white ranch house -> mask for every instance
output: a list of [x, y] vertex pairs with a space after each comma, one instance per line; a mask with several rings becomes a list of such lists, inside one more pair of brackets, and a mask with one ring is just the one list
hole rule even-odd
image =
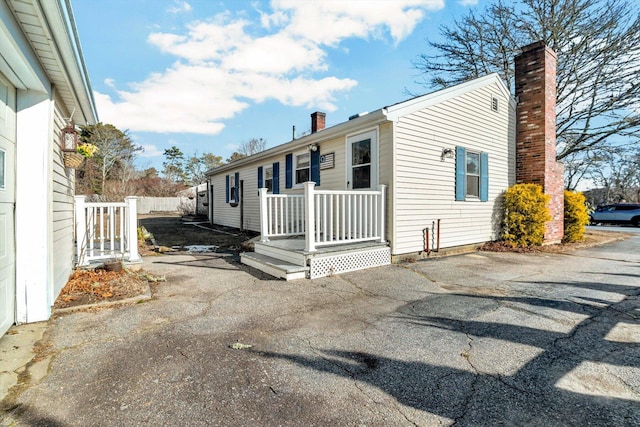
[[34, 322], [48, 319], [55, 299], [67, 281], [74, 265], [74, 170], [64, 166], [60, 143], [60, 132], [71, 117], [76, 126], [97, 123], [97, 114], [69, 2], [62, 0], [0, 0], [0, 326], [0, 336], [14, 323]]
[[516, 99], [497, 75], [493, 74], [452, 87], [352, 117], [347, 121], [325, 129], [325, 114], [318, 112], [312, 114], [311, 134], [209, 171], [209, 218], [212, 223], [260, 232], [254, 253], [242, 253], [241, 261], [274, 276], [290, 279], [308, 277], [313, 278], [390, 263], [393, 259], [422, 256], [436, 250], [475, 245], [498, 238], [502, 193], [515, 182], [539, 183], [551, 198], [549, 207], [554, 219], [547, 224], [546, 241], [555, 242], [562, 238], [563, 193], [562, 166], [555, 161], [555, 53], [540, 41], [523, 48], [516, 60]]
[[[312, 134], [209, 171], [210, 197], [209, 215], [212, 223], [260, 232], [262, 236], [254, 254], [243, 254], [242, 261], [283, 278], [314, 277], [390, 262], [392, 256], [412, 255], [439, 249], [480, 243], [495, 239], [497, 230], [495, 220], [498, 196], [515, 181], [515, 101], [499, 77], [494, 74], [361, 115], [329, 128], [324, 129], [324, 113], [312, 113]], [[323, 260], [318, 272], [308, 268]]]

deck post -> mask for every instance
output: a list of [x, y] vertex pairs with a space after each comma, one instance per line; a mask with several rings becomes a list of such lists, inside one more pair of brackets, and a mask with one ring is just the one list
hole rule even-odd
[[386, 220], [385, 215], [385, 201], [386, 185], [382, 184], [378, 186], [378, 188], [381, 194], [379, 200], [380, 200], [380, 204], [378, 208], [379, 210], [379, 227], [380, 243], [386, 243], [385, 234], [385, 224]]
[[260, 234], [261, 232], [260, 242], [269, 242], [268, 233], [268, 211], [267, 194], [268, 188], [261, 188], [258, 190], [259, 194], [260, 218]]
[[305, 219], [305, 252], [313, 252], [316, 250], [315, 245], [315, 215], [314, 190], [315, 184], [312, 180], [304, 183]]
[[88, 240], [87, 237], [88, 232], [87, 228], [85, 204], [86, 196], [80, 195], [82, 196], [75, 196], [75, 229], [76, 245], [77, 265], [79, 266], [86, 265], [84, 254], [84, 250]]
[[129, 255], [128, 262], [140, 262], [141, 258], [138, 252], [137, 227], [137, 197], [133, 196], [125, 197], [126, 211], [126, 220], [125, 224], [126, 230], [126, 237]]

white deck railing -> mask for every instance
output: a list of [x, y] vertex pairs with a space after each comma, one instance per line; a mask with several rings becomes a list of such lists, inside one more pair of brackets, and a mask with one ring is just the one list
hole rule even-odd
[[260, 206], [261, 241], [266, 242], [271, 237], [305, 235], [305, 251], [315, 251], [318, 246], [339, 245], [367, 241], [376, 241], [385, 242], [385, 186], [381, 185], [378, 190], [371, 191], [359, 190], [344, 191], [324, 190], [316, 190], [314, 182], [306, 182], [304, 186], [304, 195], [279, 195], [269, 194], [265, 188], [259, 190]]
[[88, 265], [91, 261], [115, 258], [130, 262], [139, 262], [141, 259], [138, 253], [137, 240], [137, 220], [136, 197], [127, 197], [123, 203], [87, 203], [85, 196], [75, 196], [75, 203], [76, 242], [77, 250], [77, 266]]

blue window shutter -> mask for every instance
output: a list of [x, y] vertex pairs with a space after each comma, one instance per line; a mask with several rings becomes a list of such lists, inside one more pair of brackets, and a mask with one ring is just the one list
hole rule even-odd
[[226, 175], [226, 186], [225, 197], [226, 203], [229, 203], [230, 193], [230, 176], [228, 175]]
[[464, 201], [466, 196], [466, 151], [464, 147], [456, 147], [456, 158], [455, 162], [456, 166], [455, 193], [455, 201]]
[[258, 189], [263, 188], [263, 167], [261, 166], [259, 167], [258, 168], [258, 173], [257, 171], [258, 177], [258, 182], [257, 180]]
[[240, 185], [239, 176], [239, 172], [236, 172], [235, 175], [235, 189], [236, 187], [235, 196], [235, 203], [238, 203], [239, 201], [239, 195]]
[[320, 186], [320, 150], [311, 151], [310, 162], [311, 163], [310, 168], [310, 173], [311, 181], [315, 181], [315, 186]]
[[273, 165], [272, 174], [273, 172], [273, 194], [279, 194], [279, 181], [280, 175], [279, 166], [279, 162], [274, 162]]
[[488, 154], [483, 152], [480, 155], [480, 199], [482, 201], [488, 201]]
[[286, 171], [285, 169], [286, 175], [286, 188], [292, 188], [293, 186], [293, 175], [292, 177], [293, 170], [292, 172], [293, 164], [293, 155], [291, 154], [287, 154], [286, 157]]

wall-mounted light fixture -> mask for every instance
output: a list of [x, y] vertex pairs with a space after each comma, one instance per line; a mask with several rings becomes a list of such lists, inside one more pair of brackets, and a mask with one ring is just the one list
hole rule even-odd
[[308, 149], [313, 152], [317, 151], [319, 147], [318, 148], [318, 144], [314, 143], [308, 146]]
[[444, 159], [449, 158], [453, 158], [454, 156], [454, 150], [450, 148], [443, 148], [442, 150], [441, 157], [441, 161], [444, 161]]
[[65, 128], [61, 129], [61, 147], [63, 151], [68, 152], [76, 152], [78, 143], [78, 134], [75, 128], [72, 124], [68, 124]]

